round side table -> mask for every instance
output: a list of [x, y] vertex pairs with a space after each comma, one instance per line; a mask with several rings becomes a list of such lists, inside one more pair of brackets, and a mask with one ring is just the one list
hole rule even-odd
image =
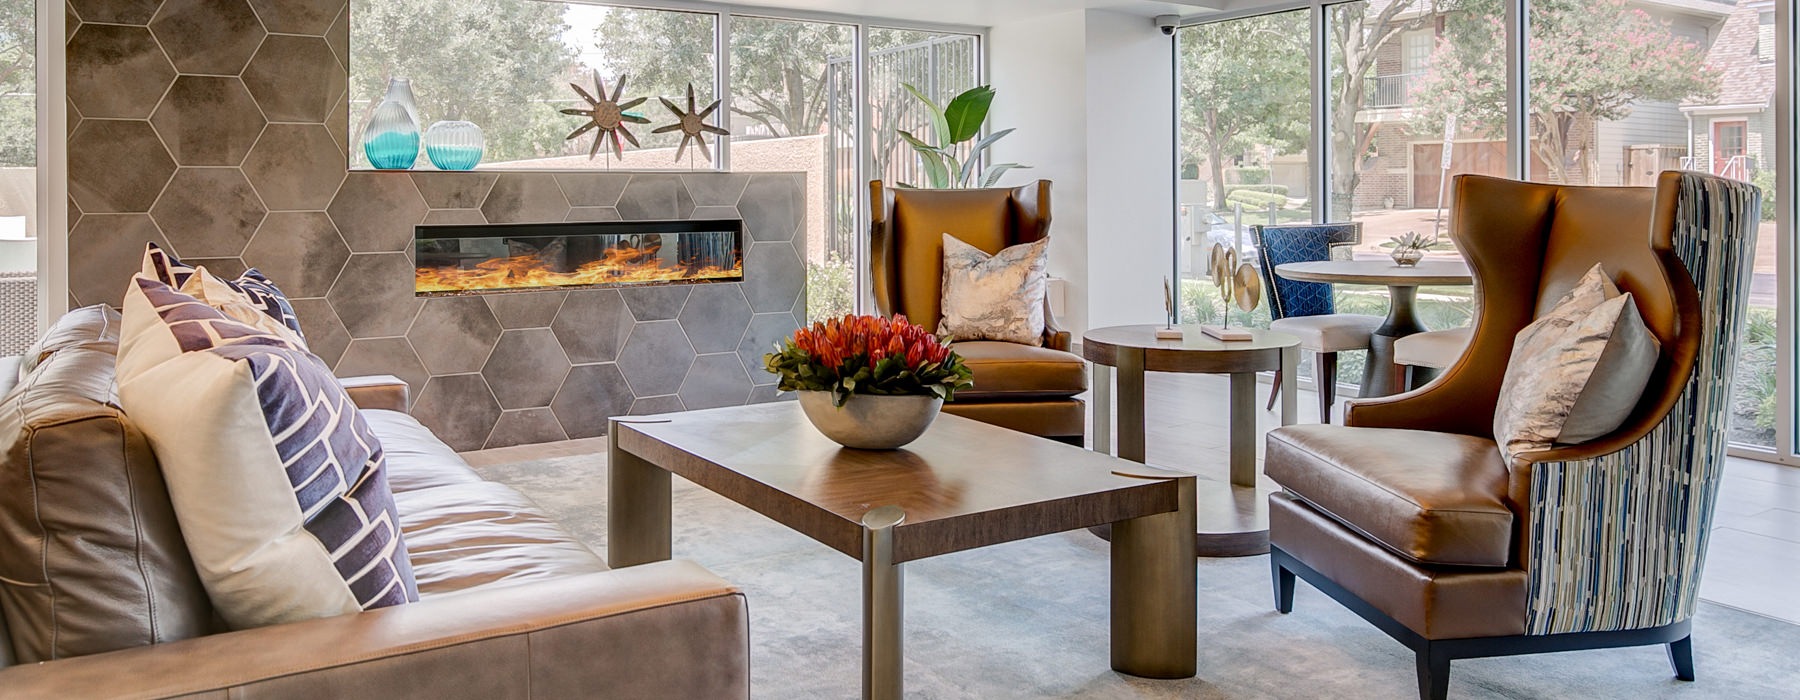
[[[1117, 374], [1118, 432], [1117, 456], [1142, 463], [1145, 459], [1145, 372], [1213, 373], [1230, 375], [1230, 482], [1205, 479], [1197, 480], [1198, 514], [1197, 551], [1204, 556], [1248, 556], [1267, 552], [1267, 488], [1259, 489], [1256, 465], [1256, 372], [1281, 370], [1288, 377], [1295, 376], [1300, 340], [1282, 333], [1252, 329], [1249, 341], [1222, 341], [1204, 334], [1199, 326], [1184, 325], [1182, 340], [1157, 340], [1157, 324], [1098, 328], [1083, 334], [1082, 352], [1093, 368], [1092, 434], [1095, 451], [1112, 453], [1111, 418], [1114, 388], [1112, 375]], [[1296, 421], [1296, 381], [1283, 383], [1281, 398], [1283, 426]]]
[[1389, 311], [1382, 325], [1374, 332], [1359, 395], [1363, 397], [1385, 396], [1394, 392], [1386, 379], [1385, 369], [1392, 366], [1394, 340], [1427, 330], [1415, 315], [1414, 306], [1419, 286], [1465, 286], [1473, 284], [1471, 272], [1465, 263], [1459, 261], [1427, 260], [1407, 268], [1384, 260], [1333, 260], [1280, 264], [1273, 270], [1277, 276], [1297, 281], [1339, 284], [1380, 285], [1388, 287], [1390, 299]]

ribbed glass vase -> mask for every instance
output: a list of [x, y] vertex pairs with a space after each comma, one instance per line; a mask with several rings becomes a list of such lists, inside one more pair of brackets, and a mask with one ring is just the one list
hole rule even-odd
[[420, 137], [417, 127], [400, 104], [392, 102], [385, 102], [375, 110], [363, 136], [363, 145], [365, 153], [371, 166], [378, 169], [410, 169], [417, 159], [420, 143]]
[[432, 164], [441, 170], [471, 170], [479, 164], [484, 152], [485, 141], [482, 130], [472, 122], [457, 120], [436, 122], [427, 129], [424, 136], [426, 154]]

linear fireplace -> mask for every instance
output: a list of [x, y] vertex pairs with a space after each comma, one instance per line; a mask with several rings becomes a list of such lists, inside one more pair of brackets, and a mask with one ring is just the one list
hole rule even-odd
[[422, 226], [415, 227], [415, 293], [420, 297], [559, 288], [582, 288], [702, 282], [743, 281], [743, 221], [734, 219]]

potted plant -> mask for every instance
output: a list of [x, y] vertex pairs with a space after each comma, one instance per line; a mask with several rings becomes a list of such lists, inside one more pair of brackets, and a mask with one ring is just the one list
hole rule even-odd
[[[925, 180], [918, 187], [933, 189], [962, 189], [980, 187], [993, 187], [1004, 173], [1012, 169], [1030, 167], [1015, 163], [990, 164], [983, 170], [977, 170], [987, 151], [993, 144], [1014, 130], [1010, 128], [998, 131], [976, 140], [980, 135], [996, 92], [991, 86], [977, 86], [956, 96], [942, 107], [913, 85], [903, 84], [904, 88], [927, 107], [936, 146], [906, 130], [895, 130], [918, 154]], [[916, 187], [910, 183], [902, 187]]]
[[929, 427], [944, 402], [953, 398], [954, 392], [971, 386], [971, 371], [946, 343], [898, 314], [892, 318], [848, 315], [800, 328], [764, 359], [766, 370], [779, 376], [779, 390], [797, 392], [802, 409], [815, 427], [832, 440], [847, 447], [867, 449], [893, 449], [913, 441]]
[[1428, 238], [1412, 231], [1408, 231], [1399, 236], [1390, 237], [1387, 242], [1379, 245], [1384, 248], [1391, 248], [1390, 256], [1398, 266], [1411, 267], [1422, 261], [1425, 251], [1442, 249], [1446, 247], [1438, 235], [1434, 234]]

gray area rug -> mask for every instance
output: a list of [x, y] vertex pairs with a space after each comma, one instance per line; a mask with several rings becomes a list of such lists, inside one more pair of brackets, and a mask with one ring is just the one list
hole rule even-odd
[[[1199, 560], [1199, 676], [1186, 681], [1151, 681], [1111, 672], [1108, 649], [1108, 552], [1106, 543], [1084, 532], [1070, 532], [906, 564], [906, 685], [908, 698], [1416, 698], [1413, 657], [1403, 647], [1302, 582], [1292, 615], [1272, 611], [1267, 557]], [[673, 498], [675, 557], [697, 561], [746, 591], [751, 619], [753, 695], [759, 699], [860, 697], [860, 564], [751, 511], [676, 478]], [[1800, 690], [1800, 627], [1704, 602], [1694, 624], [1698, 682], [1674, 681], [1662, 646], [1455, 662], [1450, 695], [1456, 698], [1794, 698]], [[605, 548], [605, 460], [602, 454], [545, 459], [481, 467], [481, 474], [524, 491], [598, 552]]]

